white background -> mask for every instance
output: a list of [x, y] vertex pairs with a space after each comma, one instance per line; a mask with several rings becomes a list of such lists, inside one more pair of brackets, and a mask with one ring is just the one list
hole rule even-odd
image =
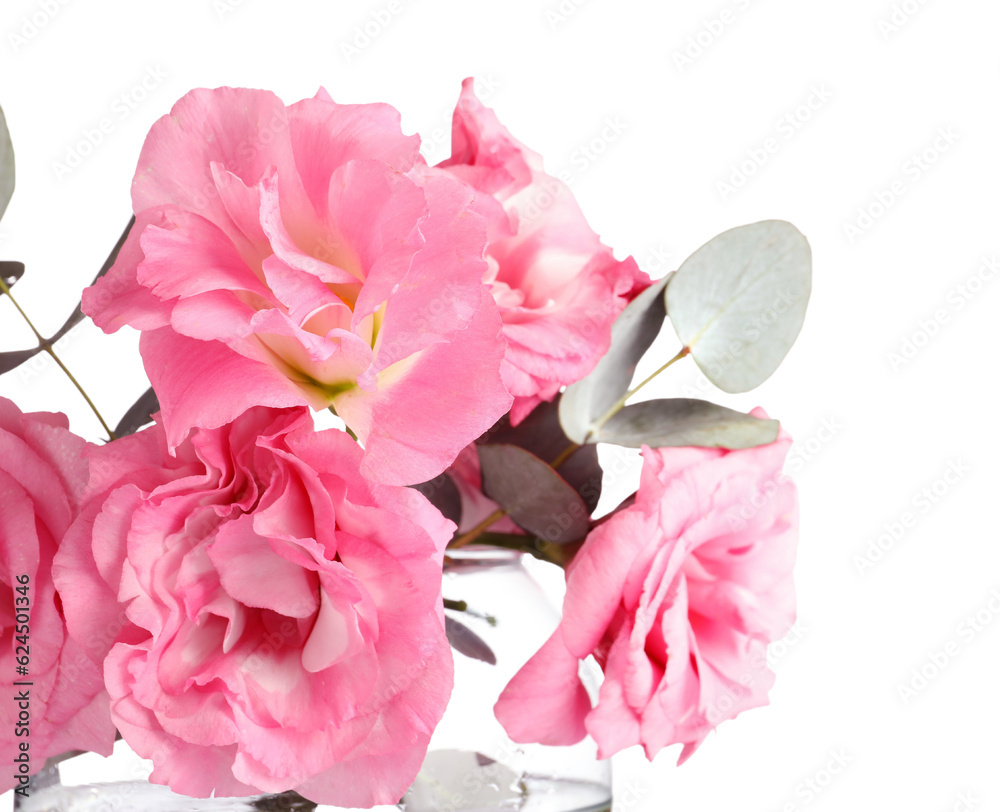
[[[996, 517], [998, 281], [983, 261], [1000, 253], [997, 198], [1000, 133], [997, 36], [1000, 6], [988, 0], [897, 1], [873, 0], [804, 3], [787, 0], [700, 0], [696, 2], [399, 0], [385, 28], [351, 55], [343, 47], [384, 3], [176, 0], [166, 3], [5, 0], [0, 18], [0, 97], [18, 152], [18, 189], [0, 229], [0, 258], [22, 260], [29, 270], [15, 292], [46, 334], [60, 325], [130, 216], [129, 183], [145, 132], [187, 89], [228, 84], [275, 89], [288, 103], [326, 87], [338, 102], [389, 101], [402, 112], [405, 131], [425, 134], [430, 161], [448, 155], [447, 128], [462, 77], [472, 74], [511, 132], [544, 155], [550, 171], [567, 170], [589, 221], [621, 258], [631, 253], [652, 276], [662, 276], [711, 236], [730, 227], [771, 217], [791, 220], [808, 236], [814, 251], [814, 292], [803, 334], [780, 370], [756, 392], [734, 398], [704, 387], [689, 360], [667, 372], [658, 391], [683, 395], [685, 386], [739, 409], [762, 405], [797, 438], [790, 466], [801, 491], [802, 533], [796, 576], [800, 605], [798, 632], [774, 657], [778, 678], [770, 706], [725, 723], [681, 769], [673, 747], [649, 765], [637, 751], [615, 758], [619, 810], [671, 810], [1000, 809], [999, 723], [1000, 564]], [[87, 323], [59, 348], [112, 422], [144, 388], [134, 333], [105, 338]], [[51, 362], [0, 377], [0, 392], [28, 409], [63, 409], [78, 432], [97, 440], [98, 425]], [[15, 349], [32, 344], [8, 302], [0, 301], [0, 348]], [[739, 190], [719, 187], [747, 159], [752, 173]], [[112, 131], [88, 151], [85, 134], [107, 117]], [[772, 150], [759, 167], [751, 160], [770, 137]], [[55, 165], [89, 152], [68, 174]], [[31, 16], [45, 25], [19, 41]]]

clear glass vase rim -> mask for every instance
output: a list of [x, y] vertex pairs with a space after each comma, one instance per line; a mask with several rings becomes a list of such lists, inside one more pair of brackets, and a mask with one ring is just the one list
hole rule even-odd
[[469, 545], [460, 549], [454, 550], [445, 550], [444, 572], [473, 568], [516, 567], [521, 567], [524, 553], [520, 551], [496, 547], [488, 545]]

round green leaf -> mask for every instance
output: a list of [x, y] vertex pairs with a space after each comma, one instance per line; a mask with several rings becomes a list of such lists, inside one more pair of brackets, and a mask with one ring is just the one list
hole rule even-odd
[[666, 306], [678, 336], [709, 380], [724, 391], [732, 393], [749, 391], [763, 382], [777, 369], [801, 330], [811, 289], [811, 250], [805, 237], [791, 224], [775, 219], [727, 230], [696, 250], [678, 269], [666, 289]]

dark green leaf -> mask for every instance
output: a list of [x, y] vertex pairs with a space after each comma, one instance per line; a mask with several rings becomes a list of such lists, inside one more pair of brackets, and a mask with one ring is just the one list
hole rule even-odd
[[160, 409], [157, 396], [150, 387], [129, 409], [115, 428], [114, 435], [119, 438], [133, 434], [145, 425], [152, 422], [152, 415]]
[[658, 335], [667, 314], [663, 292], [671, 275], [668, 274], [642, 293], [625, 308], [613, 325], [610, 348], [591, 373], [584, 379], [568, 387], [563, 394], [559, 409], [559, 418], [566, 435], [575, 442], [583, 444], [596, 424], [629, 388], [637, 365]]
[[624, 407], [598, 431], [597, 441], [638, 448], [644, 444], [654, 447], [673, 447], [692, 446], [740, 449], [771, 443], [776, 439], [779, 429], [778, 421], [758, 418], [702, 400], [677, 398], [646, 401]]
[[429, 481], [411, 486], [423, 494], [444, 516], [452, 521], [457, 525], [461, 524], [462, 508], [461, 497], [457, 487], [451, 477], [443, 473], [437, 477]]
[[[572, 442], [565, 434], [559, 421], [559, 406], [561, 395], [552, 402], [539, 404], [517, 427], [511, 427], [508, 414], [478, 442], [485, 444], [510, 444], [525, 449], [547, 463], [553, 462]], [[559, 469], [559, 475], [564, 479], [580, 494], [587, 506], [589, 514], [593, 512], [601, 495], [603, 472], [599, 464], [596, 446], [591, 445], [578, 449]]]
[[464, 655], [487, 663], [491, 665], [496, 665], [496, 656], [488, 644], [472, 630], [450, 616], [445, 615], [445, 630], [449, 642], [454, 649]]
[[480, 445], [479, 450], [484, 493], [499, 504], [520, 527], [546, 541], [554, 543], [568, 543], [584, 538], [589, 528], [589, 511], [581, 496], [557, 473], [546, 463], [531, 453], [512, 444]]

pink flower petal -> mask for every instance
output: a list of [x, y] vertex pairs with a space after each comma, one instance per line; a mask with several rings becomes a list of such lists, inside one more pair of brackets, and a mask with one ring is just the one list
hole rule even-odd
[[517, 742], [536, 742], [549, 745], [571, 745], [581, 740], [586, 734], [584, 721], [591, 709], [591, 700], [579, 676], [579, 661], [567, 648], [558, 629], [542, 647], [515, 676], [504, 690], [494, 708], [496, 716], [510, 737]]

